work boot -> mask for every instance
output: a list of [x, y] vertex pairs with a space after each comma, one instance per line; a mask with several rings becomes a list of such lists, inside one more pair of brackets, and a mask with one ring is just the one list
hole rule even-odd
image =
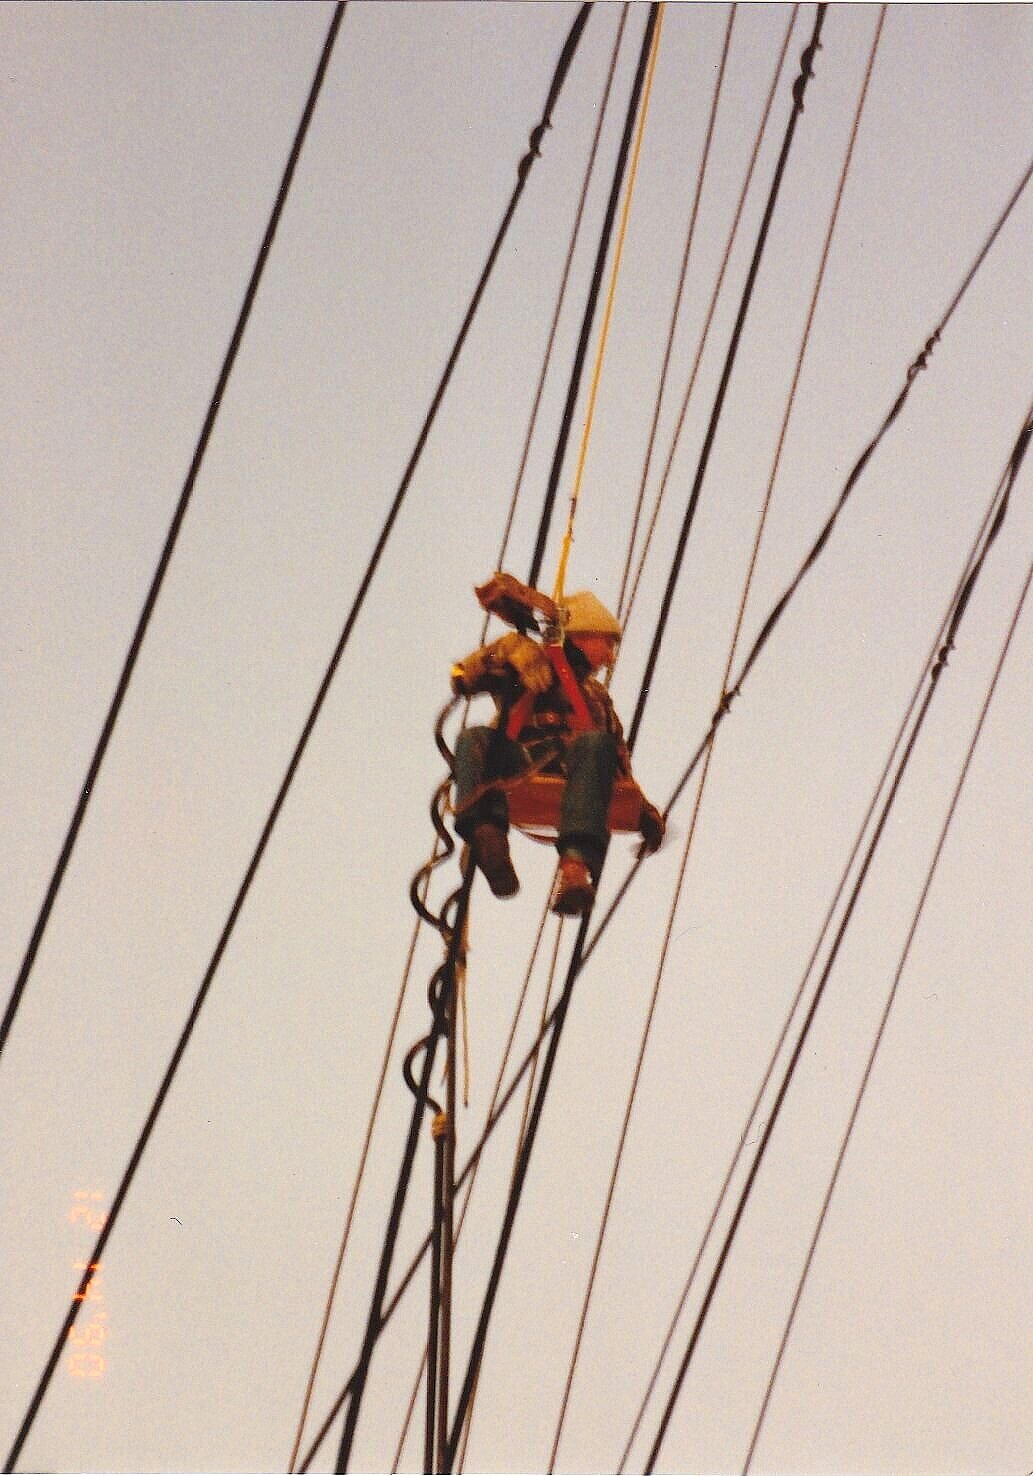
[[486, 823], [476, 827], [471, 838], [472, 849], [477, 863], [484, 874], [492, 892], [497, 898], [509, 898], [519, 891], [519, 882], [511, 861], [507, 835], [498, 825]]
[[560, 860], [558, 877], [551, 906], [552, 912], [560, 916], [575, 916], [583, 914], [594, 900], [595, 888], [588, 866], [579, 856], [563, 855]]

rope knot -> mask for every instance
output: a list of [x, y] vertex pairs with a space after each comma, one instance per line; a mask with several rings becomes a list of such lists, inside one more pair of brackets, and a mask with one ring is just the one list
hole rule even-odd
[[815, 40], [810, 43], [801, 54], [801, 66], [800, 73], [793, 85], [792, 94], [796, 107], [800, 112], [804, 111], [803, 95], [809, 78], [814, 75], [813, 63], [817, 50], [822, 48], [820, 41]]
[[940, 338], [940, 330], [938, 327], [927, 340], [922, 349], [914, 361], [909, 367], [907, 373], [907, 384], [911, 383], [920, 371], [926, 368], [930, 356]]

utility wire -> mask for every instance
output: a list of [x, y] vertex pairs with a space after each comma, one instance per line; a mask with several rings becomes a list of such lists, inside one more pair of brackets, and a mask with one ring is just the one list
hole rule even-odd
[[864, 1070], [788, 1315], [743, 1467], [743, 1476], [749, 1471], [805, 1286], [853, 1131], [898, 990], [900, 982], [968, 772], [1033, 578], [1032, 562], [1022, 588], [957, 781], [921, 892], [888, 996]]
[[[641, 1037], [584, 1296], [553, 1440], [549, 1471], [554, 1470], [613, 1201], [652, 1026], [665, 972], [668, 952], [714, 750], [714, 744], [709, 745], [692, 812], [667, 921], [652, 992]], [[721, 683], [723, 693], [733, 666], [772, 497], [822, 283], [885, 16], [885, 5], [881, 8], [837, 187], [788, 396], [782, 424], [760, 513]]]
[[[536, 427], [547, 374], [551, 361], [561, 312], [565, 299], [572, 261], [581, 226], [588, 191], [594, 168], [628, 10], [627, 3], [622, 9], [570, 239], [538, 380], [530, 412], [522, 451], [496, 560], [496, 568], [502, 569], [522, 488], [534, 432]], [[423, 918], [418, 913], [413, 928], [364, 1141], [329, 1289], [287, 1471], [294, 1471], [348, 1243], [356, 1205], [364, 1177], [372, 1137], [378, 1116], [388, 1069]], [[432, 869], [440, 855], [440, 842], [437, 838], [427, 866]], [[490, 616], [484, 615], [478, 644], [484, 644]], [[428, 868], [423, 890], [424, 901], [431, 882]]]
[[729, 6], [728, 17], [696, 181], [685, 242], [662, 361], [627, 553], [616, 606], [618, 620], [623, 618], [623, 606], [656, 438], [676, 331], [678, 324], [697, 219], [707, 168], [737, 8], [736, 2]]
[[0, 1056], [7, 1041], [66, 872], [118, 718], [183, 523], [245, 331], [327, 69], [348, 0], [342, 0], [336, 5], [280, 184], [180, 495], [106, 716], [71, 819], [0, 1026]]
[[[633, 87], [632, 100], [626, 118], [603, 222], [564, 407], [527, 580], [529, 586], [536, 586], [540, 573], [553, 512], [558, 485], [567, 446], [594, 318], [632, 137], [633, 126], [649, 48], [644, 39]], [[645, 36], [650, 42], [656, 25], [657, 6], [654, 2], [650, 7]]]
[[[878, 431], [858, 458], [830, 515], [796, 575], [770, 613], [739, 674], [735, 686], [726, 693], [708, 729], [665, 806], [664, 814], [668, 817], [735, 698], [740, 694], [741, 686], [807, 572], [819, 558], [832, 533], [839, 514], [879, 443], [900, 413], [917, 374], [926, 367], [931, 351], [1028, 183], [1033, 167], [1032, 162], [998, 219], [934, 334], [909, 366], [905, 384]], [[545, 1037], [555, 1030], [563, 1002], [562, 998], [550, 1013], [536, 1043], [524, 1057], [476, 1143], [456, 1184], [460, 1188], [472, 1173], [488, 1141], [513, 1098]], [[583, 967], [594, 951], [642, 866], [639, 860], [627, 872], [600, 923], [582, 951], [579, 966]], [[384, 1310], [385, 1325], [400, 1303], [431, 1243], [428, 1233]], [[307, 1453], [300, 1470], [306, 1470], [351, 1391], [354, 1371], [338, 1396]]]
[[1003, 495], [978, 555], [956, 601], [944, 642], [930, 673], [926, 693], [896, 771], [842, 919], [792, 1053], [730, 1223], [659, 1426], [644, 1471], [652, 1473], [677, 1400], [764, 1156], [856, 905], [934, 695], [984, 563], [1006, 517], [1011, 492], [1033, 433], [1033, 419], [1027, 417], [1012, 452]]
[[951, 595], [931, 646], [923, 661], [908, 704], [827, 909], [815, 943], [785, 1017], [742, 1129], [666, 1332], [663, 1342], [618, 1465], [618, 1473], [623, 1472], [676, 1330], [716, 1222], [791, 1026], [834, 918], [870, 824], [921, 695], [925, 680], [945, 635], [955, 603], [995, 510], [1007, 473], [1006, 468], [989, 504], [975, 538], [963, 571]]
[[694, 358], [659, 485], [628, 599], [620, 614], [626, 633], [668, 482], [711, 326], [733, 249], [777, 90], [777, 85], [788, 50], [799, 7], [795, 2], [790, 12], [763, 109], [756, 131], [750, 157], [699, 337]]
[[[112, 1203], [108, 1218], [89, 1259], [92, 1264], [100, 1261], [180, 1063], [279, 816], [338, 667], [421, 454], [536, 157], [588, 17], [588, 1], [580, 6], [556, 65], [542, 117], [530, 135], [530, 147], [518, 164], [516, 183], [407, 466], [341, 634], [314, 701], [177, 1044]], [[54, 1373], [69, 1331], [77, 1317], [82, 1302], [73, 1298], [9, 1457], [11, 1464], [16, 1460]]]
[[807, 82], [812, 74], [813, 61], [820, 44], [820, 37], [827, 6], [819, 3], [811, 39], [801, 57], [801, 72], [793, 87], [793, 104], [737, 315], [674, 556], [628, 737], [629, 747], [633, 746], [641, 725], [683, 560], [711, 451], [751, 300], [771, 221], [803, 102]]

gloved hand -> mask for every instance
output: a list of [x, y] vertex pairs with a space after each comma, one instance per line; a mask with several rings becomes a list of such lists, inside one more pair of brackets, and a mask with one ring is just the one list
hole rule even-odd
[[663, 817], [656, 807], [647, 801], [643, 801], [639, 821], [639, 829], [643, 838], [640, 850], [641, 855], [652, 853], [658, 850], [663, 841], [665, 833], [665, 823]]
[[503, 639], [507, 642], [505, 657], [525, 690], [536, 695], [548, 690], [554, 679], [553, 667], [541, 647], [527, 637], [514, 634]]

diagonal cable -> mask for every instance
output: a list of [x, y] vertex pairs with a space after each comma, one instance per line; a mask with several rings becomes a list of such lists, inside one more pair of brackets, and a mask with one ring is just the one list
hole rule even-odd
[[1031, 564], [1021, 591], [961, 769], [920, 895], [887, 999], [865, 1067], [809, 1246], [743, 1466], [743, 1476], [749, 1471], [808, 1276], [854, 1128], [899, 987], [900, 982], [969, 769], [1033, 578], [1033, 564]]
[[943, 644], [929, 674], [926, 693], [896, 771], [816, 989], [796, 1041], [721, 1248], [647, 1461], [646, 1473], [653, 1470], [675, 1406], [768, 1145], [855, 908], [940, 679], [987, 556], [1002, 527], [1009, 506], [1010, 495], [1033, 433], [1033, 417], [1027, 417], [1013, 449], [1002, 497], [976, 559], [957, 597]]
[[[688, 828], [661, 949], [652, 992], [641, 1037], [584, 1296], [553, 1441], [549, 1470], [554, 1469], [587, 1319], [648, 1044], [665, 972], [669, 946], [714, 750], [713, 743], [708, 748]], [[723, 693], [733, 666], [786, 436], [822, 284], [885, 15], [885, 6], [881, 7], [830, 218], [763, 503], [761, 509], [721, 684]]]
[[246, 328], [327, 69], [348, 0], [338, 0], [272, 210], [179, 498], [106, 716], [74, 810], [0, 1026], [0, 1055], [7, 1041], [66, 872], [139, 657], [140, 651], [184, 520]]

